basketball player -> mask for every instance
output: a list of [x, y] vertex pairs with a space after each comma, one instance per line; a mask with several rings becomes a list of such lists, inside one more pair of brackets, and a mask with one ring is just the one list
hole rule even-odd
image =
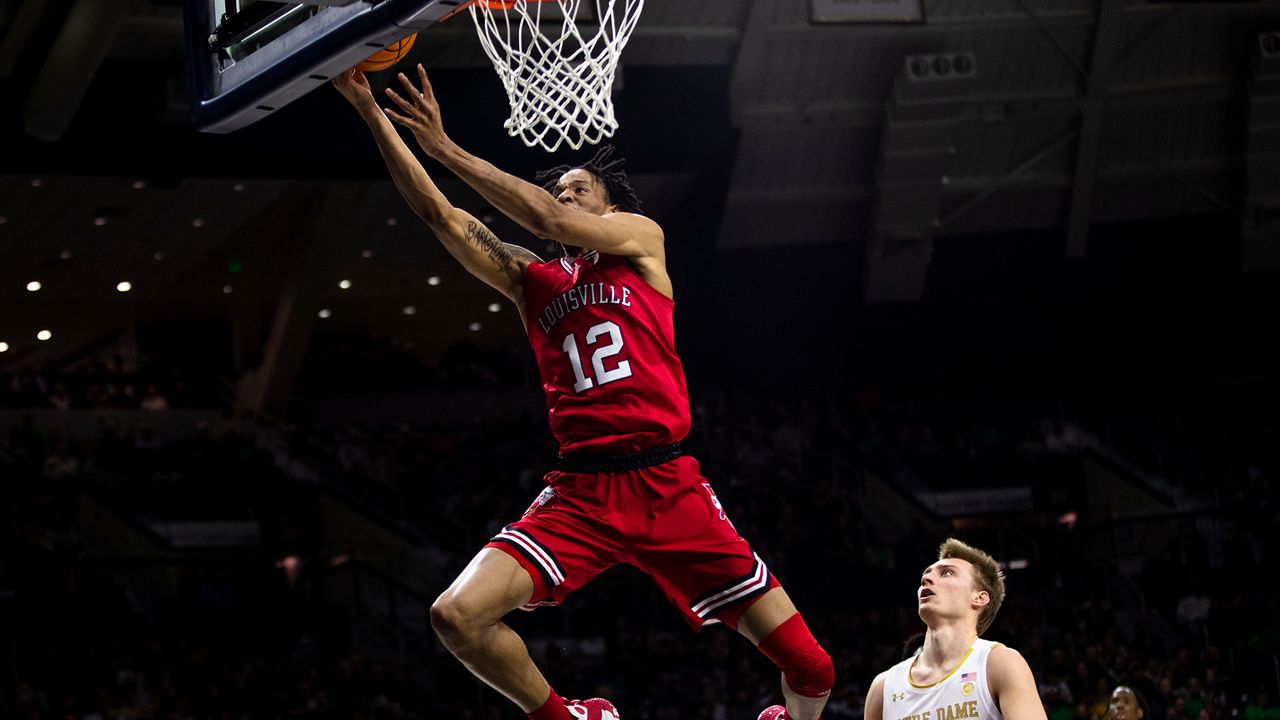
[[938, 561], [925, 569], [918, 591], [918, 614], [927, 627], [921, 650], [876, 677], [869, 689], [864, 708], [864, 720], [1046, 720], [1030, 667], [1018, 652], [1003, 645], [979, 638], [990, 626], [1005, 596], [1004, 576], [997, 562], [987, 553], [950, 538], [939, 547]]
[[[730, 522], [695, 460], [679, 446], [691, 427], [685, 376], [673, 343], [673, 286], [665, 265], [664, 233], [657, 223], [639, 213], [640, 202], [609, 147], [581, 166], [556, 168], [538, 176], [545, 186], [527, 183], [462, 150], [446, 136], [426, 72], [418, 65], [418, 87], [400, 73], [404, 96], [387, 88], [393, 108], [380, 109], [362, 72], [349, 71], [333, 81], [369, 126], [398, 189], [447, 250], [474, 275], [508, 297], [519, 311], [539, 366], [552, 430], [560, 445], [559, 466], [545, 477], [546, 487], [523, 516], [494, 536], [431, 607], [430, 620], [441, 641], [472, 673], [519, 706], [533, 720], [617, 720], [617, 711], [607, 700], [564, 701], [531, 660], [523, 641], [500, 619], [513, 610], [556, 604], [607, 568], [626, 562], [649, 574], [694, 630], [719, 622], [739, 631], [781, 669], [785, 705], [765, 709], [763, 719], [817, 720], [834, 682], [834, 668], [782, 587]], [[449, 204], [387, 118], [411, 130], [421, 148], [481, 194], [489, 203], [538, 237], [552, 239], [565, 247], [565, 256], [544, 262], [526, 248], [504, 243], [473, 216]]]
[[1146, 717], [1145, 704], [1134, 689], [1126, 685], [1116, 686], [1111, 695], [1106, 716], [1107, 720], [1142, 720]]

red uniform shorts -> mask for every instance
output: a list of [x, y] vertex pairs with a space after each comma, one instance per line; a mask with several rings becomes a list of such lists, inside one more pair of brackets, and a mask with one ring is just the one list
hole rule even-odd
[[623, 472], [573, 473], [554, 471], [545, 476], [547, 486], [520, 520], [507, 526], [486, 545], [506, 552], [527, 570], [535, 585], [531, 598], [521, 609], [560, 604], [566, 596], [612, 566], [627, 562], [649, 575], [695, 630], [718, 621], [735, 628], [738, 620], [756, 599], [778, 584], [765, 565], [733, 527], [694, 458], [683, 456], [659, 465]]

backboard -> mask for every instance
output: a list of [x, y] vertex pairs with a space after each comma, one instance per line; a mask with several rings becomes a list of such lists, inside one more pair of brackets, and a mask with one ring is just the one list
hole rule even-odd
[[465, 0], [295, 0], [287, 3], [270, 0], [185, 0], [185, 30], [193, 125], [202, 132], [225, 133], [250, 125], [320, 86], [335, 75], [396, 40], [429, 27], [465, 5]]

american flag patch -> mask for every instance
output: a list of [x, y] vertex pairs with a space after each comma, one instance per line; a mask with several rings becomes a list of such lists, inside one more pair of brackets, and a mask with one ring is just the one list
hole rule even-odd
[[977, 679], [977, 672], [963, 673], [960, 677], [960, 681], [969, 681]]

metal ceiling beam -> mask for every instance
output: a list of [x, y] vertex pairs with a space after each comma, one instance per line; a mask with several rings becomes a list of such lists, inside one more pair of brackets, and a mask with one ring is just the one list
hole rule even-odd
[[1075, 173], [1068, 219], [1066, 255], [1071, 258], [1082, 258], [1085, 254], [1092, 212], [1093, 195], [1097, 169], [1098, 153], [1111, 76], [1115, 67], [1121, 34], [1122, 0], [1099, 0], [1094, 42], [1084, 98], [1080, 106], [1081, 119], [1075, 166]]
[[[958, 217], [978, 206], [1002, 188], [1015, 182], [1036, 166], [1059, 151], [1078, 136], [1078, 130], [1071, 129], [1053, 139], [1017, 166], [1001, 177], [991, 180], [982, 191], [935, 221], [935, 228], [944, 227]], [[949, 179], [944, 178], [944, 184], [949, 183]]]
[[45, 141], [56, 141], [62, 137], [80, 105], [100, 65], [115, 41], [116, 35], [133, 8], [134, 2], [119, 3], [108, 0], [77, 0], [47, 55], [43, 66], [35, 79], [24, 108], [24, 126], [29, 135]]
[[43, 3], [32, 0], [24, 3], [19, 3], [18, 8], [0, 46], [0, 78], [6, 78], [11, 74], [14, 64], [26, 45], [45, 7]]

